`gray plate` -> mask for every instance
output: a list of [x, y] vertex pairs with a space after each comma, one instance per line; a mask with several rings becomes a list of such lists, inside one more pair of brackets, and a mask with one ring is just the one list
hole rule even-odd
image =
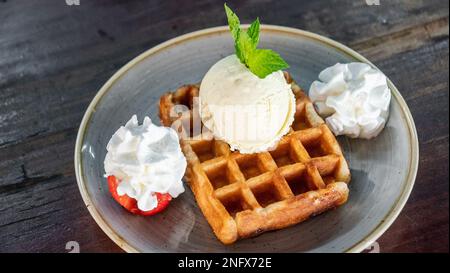
[[[138, 115], [140, 122], [146, 114], [158, 123], [158, 99], [164, 92], [175, 89], [182, 84], [199, 82], [210, 67], [221, 58], [233, 53], [233, 43], [227, 27], [219, 27], [200, 31], [178, 37], [149, 50], [130, 62], [115, 74], [103, 87], [91, 103], [83, 119], [78, 135], [75, 151], [75, 168], [81, 194], [92, 216], [109, 237], [125, 250], [131, 252], [349, 252], [362, 251], [382, 234], [397, 217], [405, 203], [413, 186], [418, 164], [418, 143], [415, 127], [407, 105], [393, 84], [389, 82], [393, 94], [389, 120], [385, 129], [376, 139], [368, 141], [339, 138], [352, 172], [349, 202], [343, 206], [290, 228], [266, 233], [258, 237], [240, 241], [230, 246], [224, 246], [215, 237], [197, 205], [190, 190], [173, 201], [166, 211], [153, 217], [140, 217], [129, 214], [114, 201], [109, 194], [104, 174], [103, 162], [106, 152], [106, 145], [111, 135], [134, 114]], [[324, 37], [296, 29], [266, 25], [262, 27], [260, 47], [275, 49], [292, 65], [289, 71], [301, 86], [307, 90], [321, 70], [338, 62], [344, 63], [357, 61], [371, 63], [363, 57], [345, 46]]]

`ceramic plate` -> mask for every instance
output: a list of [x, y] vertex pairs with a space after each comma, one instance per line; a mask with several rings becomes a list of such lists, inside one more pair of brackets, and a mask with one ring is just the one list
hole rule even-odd
[[[418, 165], [418, 140], [412, 117], [408, 108], [396, 87], [389, 81], [393, 96], [390, 108], [390, 118], [384, 131], [376, 138], [370, 141], [349, 139], [344, 137], [338, 138], [351, 168], [352, 178], [348, 203], [338, 208], [286, 229], [265, 233], [255, 238], [241, 240], [230, 246], [223, 245], [217, 240], [198, 207], [188, 186], [185, 193], [173, 201], [166, 211], [153, 217], [138, 217], [127, 212], [111, 198], [104, 175], [103, 163], [106, 152], [106, 146], [112, 134], [134, 114], [138, 115], [140, 122], [146, 114], [159, 124], [158, 103], [160, 95], [183, 84], [199, 82], [211, 66], [223, 57], [233, 53], [234, 49], [228, 27], [219, 27], [199, 31], [178, 37], [146, 51], [119, 70], [101, 89], [91, 103], [82, 121], [76, 142], [75, 155], [76, 176], [81, 194], [88, 209], [95, 220], [108, 236], [127, 252], [360, 252], [379, 237], [392, 223], [401, 211], [412, 189]], [[260, 47], [273, 49], [281, 54], [291, 66], [289, 72], [306, 91], [322, 69], [340, 62], [344, 63], [357, 61], [372, 64], [356, 52], [332, 40], [312, 33], [290, 28], [266, 25], [262, 27]]]

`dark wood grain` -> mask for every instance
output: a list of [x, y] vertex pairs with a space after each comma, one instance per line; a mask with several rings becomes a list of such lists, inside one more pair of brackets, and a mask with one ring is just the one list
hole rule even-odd
[[[222, 1], [169, 1], [81, 0], [81, 6], [67, 6], [64, 0], [0, 0], [0, 252], [64, 252], [67, 241], [78, 241], [83, 252], [117, 252], [121, 251], [99, 228], [89, 214], [78, 192], [73, 167], [73, 152], [77, 129], [87, 106], [101, 85], [119, 68], [135, 56], [158, 43], [185, 33], [225, 23]], [[415, 120], [419, 136], [421, 153], [418, 177], [412, 194], [405, 208], [393, 225], [379, 240], [381, 252], [449, 252], [449, 198], [448, 194], [449, 142], [449, 3], [445, 0], [416, 1], [412, 0], [381, 1], [381, 6], [367, 6], [364, 0], [311, 1], [307, 0], [248, 0], [244, 1], [228, 1], [238, 12], [245, 23], [259, 15], [263, 23], [289, 26], [304, 29], [330, 37], [354, 48], [370, 59], [394, 81], [409, 105]]]

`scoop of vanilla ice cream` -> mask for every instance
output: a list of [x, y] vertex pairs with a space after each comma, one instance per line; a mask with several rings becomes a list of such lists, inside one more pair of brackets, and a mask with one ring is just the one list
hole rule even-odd
[[240, 62], [236, 55], [231, 55], [215, 63], [206, 74], [201, 83], [199, 96], [200, 100], [200, 116], [205, 126], [213, 132], [214, 136], [227, 142], [233, 150], [238, 150], [242, 153], [253, 153], [266, 151], [275, 145], [288, 131], [294, 119], [295, 109], [295, 98], [290, 85], [286, 81], [282, 71], [275, 72], [262, 79], [253, 74], [245, 65]]

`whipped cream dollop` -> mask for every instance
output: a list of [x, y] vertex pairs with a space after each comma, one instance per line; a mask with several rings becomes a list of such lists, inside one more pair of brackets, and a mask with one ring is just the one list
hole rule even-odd
[[254, 153], [266, 151], [271, 148], [287, 133], [294, 119], [295, 107], [295, 98], [290, 85], [286, 81], [282, 71], [274, 72], [262, 79], [254, 74], [233, 54], [222, 59], [212, 66], [203, 78], [200, 88], [200, 115], [205, 126], [213, 132], [214, 136], [227, 142], [232, 150], [237, 150], [241, 153]]
[[316, 107], [316, 109], [321, 116], [326, 118], [326, 122], [335, 135], [346, 135], [353, 138], [361, 138], [370, 139], [378, 135], [383, 129], [387, 121], [391, 96], [391, 92], [388, 86], [386, 76], [381, 72], [364, 63], [355, 63], [341, 64], [339, 63], [322, 71], [319, 75], [319, 81], [314, 81], [311, 86], [309, 91], [309, 95]]
[[181, 150], [176, 132], [172, 128], [159, 126], [154, 125], [149, 117], [145, 117], [142, 125], [139, 125], [135, 114], [126, 124], [118, 129], [111, 138], [107, 146], [107, 152], [104, 163], [106, 176], [114, 175], [120, 182], [117, 189], [119, 196], [126, 195], [137, 200], [138, 208], [143, 211], [148, 211], [157, 207], [158, 203], [155, 193], [168, 193], [174, 198], [185, 191], [182, 180], [187, 164], [186, 160]]

